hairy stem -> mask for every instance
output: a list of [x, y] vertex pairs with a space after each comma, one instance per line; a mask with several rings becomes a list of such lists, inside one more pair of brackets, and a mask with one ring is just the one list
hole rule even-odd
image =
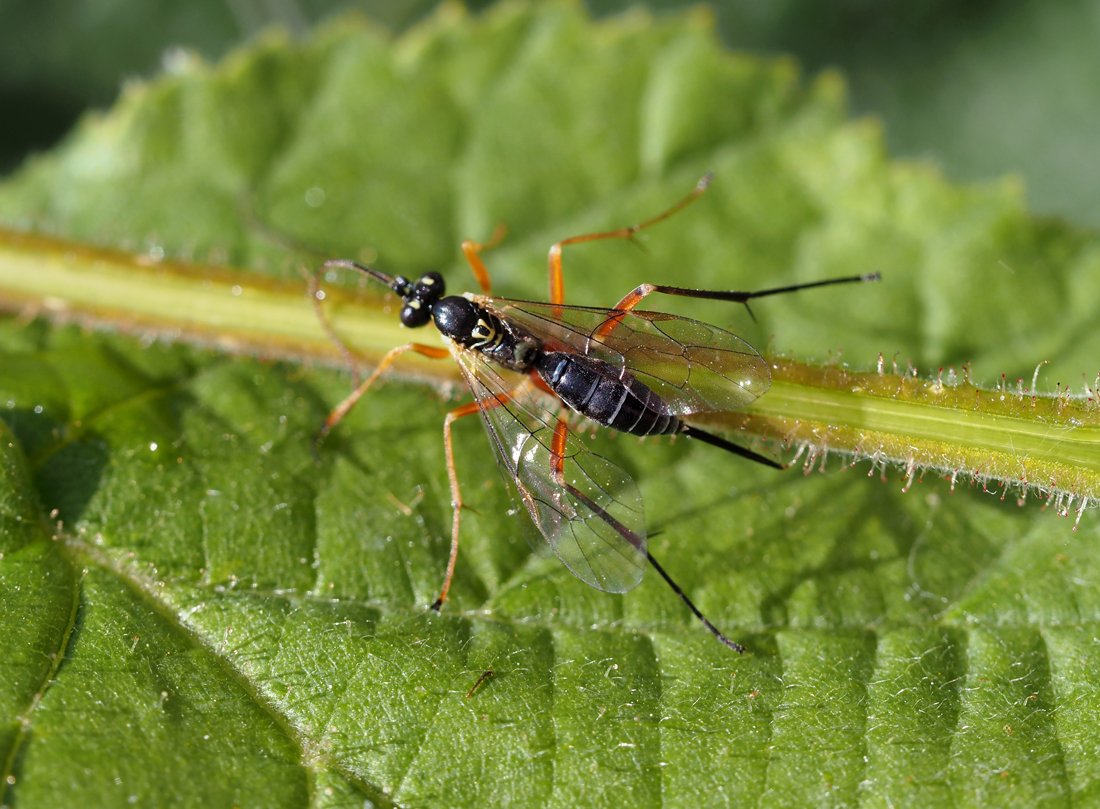
[[[928, 470], [1021, 497], [1031, 492], [1050, 499], [1061, 512], [1078, 514], [1100, 497], [1100, 409], [1095, 392], [1039, 394], [1018, 385], [982, 389], [950, 372], [946, 378], [926, 379], [891, 367], [864, 374], [835, 366], [813, 366], [782, 358], [772, 358], [772, 389], [743, 412], [716, 415], [703, 422], [753, 438], [781, 441], [797, 450], [797, 456], [810, 467], [834, 453], [872, 466], [900, 465], [909, 481]], [[340, 362], [343, 355], [316, 318], [304, 281], [274, 281], [250, 273], [216, 269], [0, 230], [0, 307], [142, 334], [162, 335], [219, 348], [303, 361]], [[368, 364], [409, 338], [378, 299], [360, 300], [338, 291], [329, 294], [325, 306], [336, 330]], [[458, 378], [451, 364], [413, 361], [405, 368], [439, 383]]]

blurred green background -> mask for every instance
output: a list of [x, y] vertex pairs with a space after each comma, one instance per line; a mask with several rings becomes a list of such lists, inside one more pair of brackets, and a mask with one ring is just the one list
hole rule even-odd
[[[794, 55], [807, 73], [838, 67], [849, 80], [853, 113], [881, 116], [893, 155], [935, 161], [955, 181], [972, 181], [1013, 174], [1024, 178], [1031, 209], [1095, 227], [1100, 220], [1100, 0], [970, 0], [911, 0], [905, 3], [876, 0], [737, 0], [710, 5], [722, 38], [729, 47], [760, 53]], [[78, 3], [67, 0], [6, 0], [0, 8], [0, 106], [5, 112], [0, 134], [0, 173], [13, 171], [27, 154], [47, 149], [65, 134], [84, 110], [109, 106], [126, 78], [150, 76], [170, 63], [174, 47], [184, 47], [214, 60], [239, 42], [274, 24], [302, 32], [318, 19], [354, 7], [396, 32], [416, 23], [438, 5], [430, 0], [396, 3], [373, 0], [102, 0]], [[590, 0], [586, 5], [595, 16], [619, 13], [636, 5], [622, 0]], [[669, 0], [643, 4], [657, 13], [700, 5]], [[490, 4], [474, 0], [468, 4], [474, 10]]]

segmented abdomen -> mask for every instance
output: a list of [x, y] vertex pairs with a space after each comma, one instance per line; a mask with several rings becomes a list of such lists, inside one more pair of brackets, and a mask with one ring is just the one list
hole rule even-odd
[[534, 364], [535, 369], [546, 383], [563, 402], [575, 411], [600, 424], [624, 432], [640, 436], [678, 432], [682, 426], [680, 420], [669, 412], [661, 397], [626, 371], [622, 371], [601, 360], [581, 355], [549, 351], [541, 353]]

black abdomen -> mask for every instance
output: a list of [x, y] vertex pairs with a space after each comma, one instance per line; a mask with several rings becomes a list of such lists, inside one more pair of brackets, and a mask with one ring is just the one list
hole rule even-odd
[[679, 432], [681, 421], [669, 412], [661, 397], [631, 375], [601, 360], [586, 356], [559, 352], [542, 352], [534, 364], [535, 370], [562, 401], [575, 411], [598, 423], [620, 431], [641, 436]]

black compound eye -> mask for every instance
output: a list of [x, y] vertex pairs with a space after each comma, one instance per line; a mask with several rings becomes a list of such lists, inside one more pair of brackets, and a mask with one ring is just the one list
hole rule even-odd
[[443, 297], [445, 293], [445, 283], [443, 277], [438, 272], [430, 272], [421, 276], [416, 283], [413, 292], [414, 296], [422, 300], [437, 300]]
[[401, 322], [405, 327], [416, 328], [426, 325], [431, 320], [431, 311], [430, 307], [423, 305], [419, 300], [413, 299], [406, 303], [401, 310], [400, 315]]

